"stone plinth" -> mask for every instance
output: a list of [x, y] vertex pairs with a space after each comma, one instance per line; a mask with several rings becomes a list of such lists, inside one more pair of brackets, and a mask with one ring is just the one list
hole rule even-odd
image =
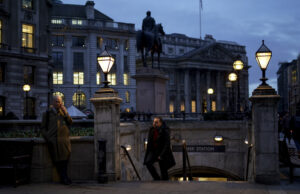
[[102, 139], [106, 140], [106, 174], [109, 181], [115, 181], [120, 179], [120, 104], [123, 100], [117, 96], [119, 94], [110, 88], [102, 88], [95, 93], [94, 97], [89, 100], [94, 104], [95, 109], [94, 124], [94, 129], [95, 133], [94, 135], [95, 157], [95, 173], [98, 174], [98, 140]]
[[256, 182], [266, 184], [279, 184], [280, 182], [279, 172], [278, 145], [278, 138], [277, 105], [280, 97], [273, 88], [268, 85], [261, 85], [256, 89], [255, 89], [250, 99], [252, 103], [252, 142], [254, 150], [253, 151], [253, 177]]
[[157, 69], [143, 67], [138, 69], [137, 70], [136, 75], [132, 77], [137, 80], [136, 81], [136, 85], [137, 89], [136, 98], [136, 111], [138, 112], [142, 112], [146, 113], [149, 112], [158, 114], [159, 113], [166, 113], [166, 82], [168, 78], [163, 72]]

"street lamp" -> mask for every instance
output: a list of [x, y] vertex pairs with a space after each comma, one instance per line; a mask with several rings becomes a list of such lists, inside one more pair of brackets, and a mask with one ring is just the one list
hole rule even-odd
[[[230, 86], [234, 85], [232, 83], [236, 81], [237, 81], [238, 77], [236, 73], [233, 72], [229, 74], [228, 77], [228, 78], [230, 82], [228, 83], [232, 84]], [[231, 93], [230, 97], [231, 96], [230, 98], [232, 99], [230, 104], [232, 105], [236, 104], [234, 102], [234, 97], [233, 86], [230, 93]], [[229, 106], [231, 107], [231, 111], [232, 109], [234, 112], [234, 108], [232, 108], [234, 106]]]
[[208, 88], [207, 92], [209, 95], [209, 103], [207, 103], [208, 109], [209, 107], [208, 111], [211, 111], [211, 106], [212, 108], [211, 101], [211, 96], [214, 92], [213, 88]]
[[109, 88], [108, 84], [110, 83], [107, 79], [107, 75], [111, 69], [113, 65], [115, 60], [114, 59], [108, 52], [105, 47], [105, 49], [97, 59], [98, 63], [102, 70], [104, 74], [104, 88]]
[[212, 88], [209, 88], [207, 91], [208, 94], [211, 95], [215, 92], [214, 91]]
[[26, 116], [25, 114], [23, 118], [26, 119], [30, 118], [29, 117], [28, 110], [29, 107], [28, 106], [28, 92], [29, 92], [31, 88], [29, 84], [25, 84], [24, 86], [23, 84], [23, 90], [25, 93], [26, 97], [25, 98], [26, 102], [25, 104]]
[[260, 48], [257, 50], [256, 54], [256, 58], [257, 62], [259, 65], [262, 71], [262, 78], [260, 80], [262, 81], [262, 85], [266, 85], [266, 81], [268, 80], [265, 76], [265, 72], [269, 63], [270, 60], [272, 56], [272, 51], [267, 48], [264, 43], [264, 40], [262, 40], [262, 44]]
[[[240, 112], [240, 76], [239, 74], [241, 70], [242, 70], [244, 66], [243, 62], [239, 59], [235, 60], [237, 61], [234, 61], [233, 66], [234, 70], [237, 72], [237, 76], [238, 90], [238, 98], [237, 107], [237, 111]], [[239, 56], [237, 57], [239, 58]]]

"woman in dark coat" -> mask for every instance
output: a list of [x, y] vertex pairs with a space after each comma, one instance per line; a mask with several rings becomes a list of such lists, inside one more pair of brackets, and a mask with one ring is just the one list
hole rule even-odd
[[[175, 162], [174, 157], [172, 151], [170, 147], [170, 130], [163, 121], [160, 117], [155, 117], [153, 122], [153, 126], [150, 128], [148, 136], [148, 143], [144, 161], [144, 163], [147, 167], [154, 180], [168, 180], [169, 178], [168, 173], [168, 169], [175, 165]], [[153, 165], [156, 162], [160, 163], [159, 164], [161, 173], [161, 178], [158, 174], [156, 170]]]

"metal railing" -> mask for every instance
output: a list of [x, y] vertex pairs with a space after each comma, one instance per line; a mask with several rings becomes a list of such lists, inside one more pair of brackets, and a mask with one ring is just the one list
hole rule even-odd
[[133, 167], [137, 177], [138, 177], [139, 180], [141, 180], [141, 178], [132, 160], [130, 155], [125, 146], [121, 145], [121, 147], [124, 151], [125, 154], [128, 158], [132, 166]]
[[182, 166], [183, 170], [183, 180], [186, 181], [187, 179], [186, 164], [187, 161], [189, 173], [188, 177], [189, 181], [190, 181], [194, 180], [192, 178], [192, 172], [190, 164], [190, 162], [186, 146], [186, 142], [187, 141], [183, 140], [182, 145], [182, 152], [183, 168]]

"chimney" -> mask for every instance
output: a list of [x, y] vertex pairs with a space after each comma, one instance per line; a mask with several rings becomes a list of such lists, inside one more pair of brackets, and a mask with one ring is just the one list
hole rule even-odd
[[95, 5], [94, 1], [87, 1], [85, 5], [85, 7], [86, 15], [87, 19], [94, 19], [94, 5]]

